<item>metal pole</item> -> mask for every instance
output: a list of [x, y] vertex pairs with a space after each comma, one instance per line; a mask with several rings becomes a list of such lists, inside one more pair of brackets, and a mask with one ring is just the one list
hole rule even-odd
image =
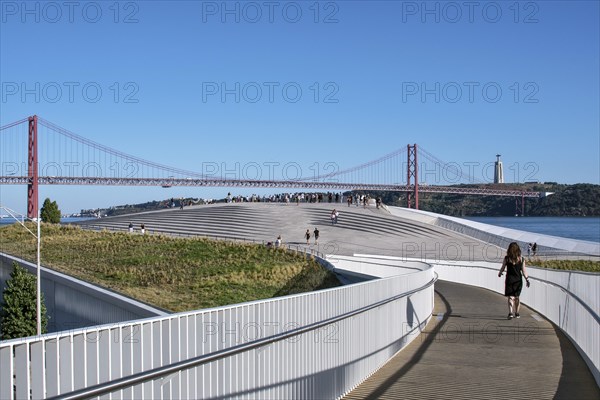
[[42, 331], [41, 326], [41, 279], [40, 256], [41, 235], [40, 228], [40, 212], [38, 208], [37, 227], [37, 336], [41, 335]]
[[24, 223], [25, 217], [22, 215], [21, 221], [14, 215], [17, 214], [10, 209], [1, 205], [0, 204], [0, 209], [4, 209], [12, 216], [14, 220], [21, 224], [32, 236], [36, 237], [37, 241], [37, 273], [36, 306], [36, 314], [37, 336], [41, 335], [41, 268], [40, 259], [41, 237], [41, 231], [40, 226], [41, 222], [40, 213], [40, 209], [37, 209], [37, 234], [34, 234]]

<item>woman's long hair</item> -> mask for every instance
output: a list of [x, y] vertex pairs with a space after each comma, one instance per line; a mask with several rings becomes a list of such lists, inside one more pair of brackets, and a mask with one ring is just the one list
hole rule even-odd
[[521, 255], [521, 250], [519, 246], [516, 242], [511, 242], [508, 247], [506, 256], [508, 260], [509, 261], [513, 264], [515, 264], [520, 261]]

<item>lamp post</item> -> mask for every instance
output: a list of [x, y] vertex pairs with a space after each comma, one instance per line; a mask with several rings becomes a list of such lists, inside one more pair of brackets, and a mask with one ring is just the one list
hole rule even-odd
[[41, 237], [40, 222], [41, 224], [40, 211], [38, 208], [37, 213], [37, 249], [36, 253], [37, 279], [36, 302], [36, 308], [37, 330], [37, 336], [41, 335], [42, 331], [41, 326], [41, 272], [40, 257]]
[[[41, 222], [40, 213], [40, 209], [37, 210], [37, 216], [36, 220], [37, 224], [37, 234], [33, 233], [24, 223], [25, 218], [33, 220], [23, 215], [15, 212], [15, 211], [8, 208], [4, 206], [0, 205], [0, 209], [4, 210], [14, 219], [21, 225], [31, 234], [36, 238], [37, 242], [36, 248], [37, 252], [37, 279], [36, 302], [36, 310], [37, 332], [37, 336], [41, 335], [41, 274], [40, 255], [41, 239], [40, 220]], [[21, 215], [21, 220], [19, 220], [15, 215]]]

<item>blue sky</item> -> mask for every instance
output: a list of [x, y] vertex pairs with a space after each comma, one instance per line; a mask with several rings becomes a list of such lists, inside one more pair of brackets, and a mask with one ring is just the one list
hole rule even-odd
[[[99, 143], [159, 163], [201, 172], [207, 162], [230, 166], [264, 162], [297, 163], [309, 174], [310, 165], [335, 163], [341, 170], [368, 161], [414, 142], [441, 159], [459, 164], [491, 162], [502, 153], [506, 181], [525, 180], [600, 183], [599, 1], [473, 2], [370, 1], [304, 2], [203, 2], [199, 1], [75, 2], [71, 9], [62, 2], [1, 1], [0, 32], [0, 126], [34, 114]], [[64, 212], [182, 196], [223, 197], [230, 189], [70, 187], [41, 187], [40, 197], [56, 199]], [[0, 202], [14, 209], [25, 211], [25, 187], [1, 187]], [[63, 87], [61, 96], [41, 90], [50, 83]], [[102, 89], [101, 97], [81, 91], [86, 85]], [[38, 94], [22, 94], [23, 84], [34, 91]], [[68, 85], [76, 86], [70, 100]], [[261, 191], [248, 189], [242, 195]], [[223, 87], [232, 91], [222, 96]]]

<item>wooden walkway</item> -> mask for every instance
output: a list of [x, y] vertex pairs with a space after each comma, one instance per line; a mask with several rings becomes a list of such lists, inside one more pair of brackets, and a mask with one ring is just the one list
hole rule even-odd
[[436, 297], [434, 315], [423, 333], [365, 382], [344, 398], [347, 399], [590, 399], [600, 399], [600, 390], [585, 363], [570, 341], [556, 327], [527, 307], [521, 307], [521, 319], [506, 320], [508, 312], [505, 297], [487, 290], [464, 285], [438, 281], [436, 285]]

